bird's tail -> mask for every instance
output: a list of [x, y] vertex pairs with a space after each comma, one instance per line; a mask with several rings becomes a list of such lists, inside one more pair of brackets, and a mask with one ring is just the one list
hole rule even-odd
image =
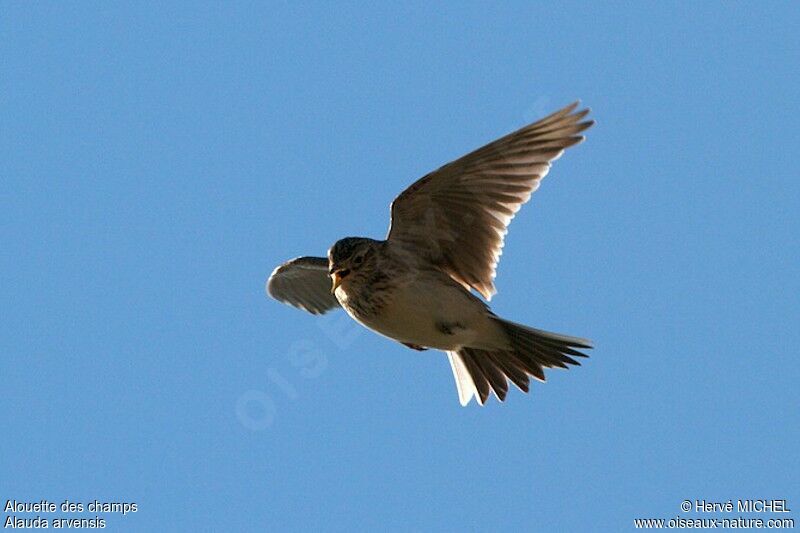
[[542, 369], [555, 367], [566, 368], [570, 365], [581, 365], [574, 357], [589, 357], [576, 348], [591, 349], [592, 345], [591, 341], [536, 329], [494, 317], [505, 333], [509, 342], [510, 349], [492, 351], [466, 347], [448, 353], [461, 404], [466, 406], [474, 395], [482, 406], [492, 390], [501, 402], [506, 398], [509, 380], [525, 393], [529, 391], [529, 375], [543, 382], [546, 378]]

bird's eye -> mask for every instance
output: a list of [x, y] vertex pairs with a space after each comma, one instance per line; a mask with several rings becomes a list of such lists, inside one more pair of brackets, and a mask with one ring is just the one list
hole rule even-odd
[[364, 258], [362, 257], [364, 256], [358, 256], [354, 258], [354, 264], [356, 264], [357, 265], [362, 263]]

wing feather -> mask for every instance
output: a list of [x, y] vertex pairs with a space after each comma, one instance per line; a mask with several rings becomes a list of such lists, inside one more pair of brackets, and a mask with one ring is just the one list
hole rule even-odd
[[339, 306], [338, 300], [331, 292], [331, 283], [328, 273], [328, 259], [319, 257], [300, 257], [291, 260], [277, 267], [270, 276], [266, 285], [267, 293], [277, 300], [299, 308], [314, 314], [321, 314]]
[[501, 138], [458, 159], [423, 177], [409, 187], [392, 203], [390, 228], [387, 239], [422, 254], [424, 259], [437, 265], [465, 287], [472, 287], [488, 300], [496, 291], [493, 282], [508, 226], [517, 212], [539, 186], [541, 180], [548, 172], [553, 161], [560, 157], [565, 149], [582, 141], [581, 133], [592, 125], [594, 121], [581, 121], [589, 113], [588, 109], [576, 111], [577, 101], [545, 118]]

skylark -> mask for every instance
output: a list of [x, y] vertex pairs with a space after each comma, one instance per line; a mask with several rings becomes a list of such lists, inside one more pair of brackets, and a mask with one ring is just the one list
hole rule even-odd
[[351, 236], [337, 241], [328, 252], [328, 257], [298, 257], [274, 269], [267, 283], [267, 292], [276, 299], [318, 315], [341, 305], [355, 321], [414, 350], [433, 348], [447, 352], [462, 406], [475, 397], [482, 406], [492, 390], [501, 402], [506, 398], [509, 380], [526, 393], [529, 388], [529, 376], [545, 381], [544, 368], [580, 365], [573, 357], [587, 357], [576, 348], [591, 348], [591, 341], [532, 328], [497, 317], [472, 289], [488, 301], [496, 291], [493, 281], [510, 220], [536, 189], [554, 161], [568, 148], [585, 139], [579, 134], [594, 123], [584, 119], [590, 110], [576, 111], [577, 102], [466, 155], [419, 179], [394, 200], [391, 206], [391, 225], [385, 241]]

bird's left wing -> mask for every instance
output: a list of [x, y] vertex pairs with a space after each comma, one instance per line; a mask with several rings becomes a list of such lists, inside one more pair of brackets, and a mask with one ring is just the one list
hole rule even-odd
[[581, 132], [594, 123], [584, 119], [589, 109], [576, 111], [578, 102], [468, 154], [421, 178], [402, 193], [393, 203], [391, 209], [391, 225], [387, 240], [402, 245], [438, 267], [466, 287], [472, 287], [488, 300], [496, 292], [493, 281], [508, 224], [522, 205], [528, 200], [550, 168], [551, 162], [559, 157], [565, 149], [582, 141]]
[[282, 264], [273, 271], [266, 284], [267, 293], [276, 299], [314, 314], [321, 314], [339, 306], [338, 300], [331, 292], [331, 281], [328, 275], [328, 259], [319, 257], [299, 257]]

